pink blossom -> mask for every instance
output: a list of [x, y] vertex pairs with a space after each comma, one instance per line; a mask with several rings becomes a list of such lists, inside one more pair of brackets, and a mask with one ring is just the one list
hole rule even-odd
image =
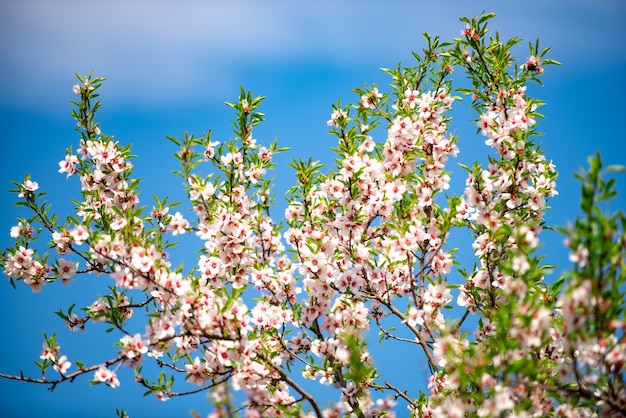
[[60, 254], [64, 254], [69, 251], [69, 247], [71, 243], [70, 236], [68, 233], [64, 233], [55, 231], [52, 234], [52, 239], [56, 247], [55, 248]]
[[253, 184], [257, 184], [258, 180], [262, 178], [266, 171], [264, 168], [260, 168], [252, 166], [251, 165], [250, 169], [246, 170], [244, 174], [245, 174], [249, 181]]
[[[37, 190], [38, 190], [39, 186], [37, 182], [34, 182], [29, 179], [26, 179], [22, 186], [25, 191], [31, 193]], [[18, 194], [18, 198], [24, 198], [25, 196], [25, 192], [21, 192]]]
[[92, 303], [89, 307], [89, 311], [91, 315], [91, 320], [95, 322], [106, 320], [102, 315], [98, 315], [106, 312], [109, 308], [108, 304], [99, 299]]
[[208, 376], [205, 371], [205, 367], [203, 363], [201, 363], [200, 359], [196, 356], [193, 363], [185, 365], [185, 369], [187, 373], [187, 380], [188, 382], [199, 386], [203, 386], [208, 378]]
[[84, 242], [89, 238], [89, 231], [85, 227], [81, 225], [77, 225], [75, 228], [70, 231], [69, 235], [71, 236], [72, 240], [75, 244], [80, 245]]
[[115, 231], [123, 229], [127, 224], [127, 220], [124, 218], [116, 218], [110, 225], [111, 229]]
[[408, 106], [410, 109], [414, 109], [416, 106], [419, 93], [419, 91], [415, 90], [414, 90], [410, 87], [409, 87], [405, 90], [404, 95], [404, 97], [402, 101], [403, 104]]
[[269, 149], [263, 146], [262, 145], [259, 149], [258, 154], [260, 158], [263, 163], [267, 163], [271, 161], [272, 159], [272, 151]]
[[181, 213], [177, 211], [175, 214], [170, 217], [170, 221], [169, 226], [173, 235], [184, 234], [189, 227], [188, 221], [184, 219]]
[[131, 251], [131, 266], [137, 270], [144, 273], [149, 272], [153, 268], [155, 261], [161, 257], [161, 254], [157, 252], [152, 249], [146, 249], [138, 247], [133, 247]]
[[379, 92], [377, 87], [373, 87], [367, 94], [361, 95], [360, 103], [363, 108], [368, 109], [374, 109], [377, 102], [383, 95]]
[[67, 356], [63, 355], [56, 362], [53, 366], [54, 370], [58, 372], [63, 375], [66, 374], [67, 370], [71, 367], [72, 363], [68, 361]]
[[121, 354], [125, 355], [127, 359], [131, 360], [133, 363], [140, 362], [143, 355], [147, 353], [148, 349], [148, 342], [142, 339], [140, 334], [136, 334], [132, 336], [126, 335], [120, 339], [121, 350]]
[[215, 155], [215, 147], [221, 142], [217, 141], [209, 141], [206, 148], [204, 152], [205, 159], [207, 160], [212, 159]]
[[29, 224], [24, 225], [23, 223], [19, 223], [18, 225], [14, 226], [11, 227], [10, 232], [10, 237], [13, 238], [17, 238], [22, 235], [25, 231], [26, 230], [27, 231], [31, 229]]
[[57, 277], [61, 279], [65, 282], [69, 281], [76, 273], [76, 263], [63, 259], [58, 259], [56, 270], [58, 275]]
[[569, 254], [569, 261], [576, 264], [582, 268], [586, 266], [588, 258], [589, 253], [586, 247], [581, 244], [579, 244], [576, 249]]
[[523, 254], [519, 254], [514, 257], [513, 258], [512, 263], [512, 267], [514, 271], [521, 275], [525, 273], [530, 269], [530, 265], [528, 261], [526, 256]]
[[6, 262], [4, 271], [7, 276], [17, 278], [26, 278], [30, 273], [30, 271], [33, 266], [34, 262], [33, 258], [34, 250], [30, 248], [26, 248], [22, 246], [19, 246], [18, 250], [8, 257]]
[[338, 109], [333, 111], [331, 115], [331, 119], [327, 121], [327, 125], [330, 126], [337, 126], [338, 122], [337, 121], [346, 117], [347, 116], [345, 112], [341, 109]]
[[315, 374], [320, 378], [319, 383], [325, 385], [323, 384], [329, 385], [333, 384], [335, 380], [334, 373], [332, 369], [333, 368], [328, 368], [324, 370], [320, 370]]
[[531, 55], [527, 60], [521, 67], [522, 69], [524, 68], [530, 71], [536, 72], [539, 73], [543, 73], [544, 69], [540, 65], [540, 60], [534, 56]]
[[76, 172], [76, 167], [79, 163], [78, 157], [74, 155], [66, 155], [65, 159], [58, 163], [59, 167], [58, 173], [67, 173], [66, 179], [68, 178]]
[[54, 361], [57, 355], [59, 348], [59, 346], [52, 347], [49, 347], [47, 343], [44, 343], [43, 346], [42, 354], [40, 355], [40, 359], [45, 360], [49, 360]]
[[133, 289], [139, 287], [139, 283], [137, 275], [130, 268], [126, 267], [120, 267], [119, 265], [115, 267], [115, 271], [110, 275], [115, 281], [117, 286], [121, 288]]
[[433, 275], [444, 275], [450, 273], [452, 266], [453, 261], [451, 255], [441, 250], [433, 257], [431, 265]]
[[28, 181], [27, 179], [23, 185], [23, 187], [28, 191], [36, 191], [39, 187], [38, 183], [36, 182], [34, 182], [29, 179]]
[[416, 307], [412, 306], [411, 306], [408, 313], [407, 313], [405, 321], [406, 321], [407, 325], [414, 327], [420, 325], [424, 325], [424, 319], [422, 313]]
[[117, 377], [115, 372], [112, 371], [102, 364], [94, 374], [94, 379], [96, 382], [107, 383], [111, 388], [115, 388], [120, 386], [120, 382]]

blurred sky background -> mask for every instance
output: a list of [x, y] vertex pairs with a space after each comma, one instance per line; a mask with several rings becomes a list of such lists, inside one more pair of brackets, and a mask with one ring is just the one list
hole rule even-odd
[[[624, 125], [626, 118], [626, 3], [620, 0], [486, 1], [231, 1], [130, 1], [6, 0], [0, 6], [0, 209], [0, 246], [12, 246], [9, 230], [24, 213], [12, 204], [16, 197], [8, 193], [10, 180], [22, 181], [29, 172], [63, 217], [71, 212], [70, 198], [78, 197], [79, 181], [56, 172], [68, 146], [77, 147], [79, 138], [70, 114], [74, 73], [94, 73], [107, 79], [100, 92], [103, 105], [98, 116], [102, 131], [123, 143], [133, 143], [135, 176], [143, 178], [141, 201], [151, 207], [153, 194], [184, 200], [180, 179], [168, 173], [177, 166], [172, 154], [176, 149], [164, 136], [181, 136], [185, 130], [199, 135], [213, 128], [215, 141], [229, 138], [231, 111], [222, 103], [236, 100], [241, 85], [267, 98], [261, 109], [268, 117], [253, 136], [266, 145], [277, 136], [279, 143], [292, 149], [279, 159], [276, 190], [279, 194], [293, 184], [292, 170], [285, 165], [293, 157], [311, 157], [332, 165], [334, 137], [327, 135], [330, 106], [341, 97], [343, 103], [357, 100], [351, 89], [376, 82], [385, 92], [391, 79], [378, 68], [413, 64], [411, 52], [423, 49], [423, 30], [451, 41], [465, 27], [457, 18], [494, 10], [498, 15], [489, 25], [504, 37], [518, 36], [526, 41], [517, 50], [520, 62], [527, 58], [526, 42], [538, 39], [563, 66], [546, 68], [543, 87], [530, 87], [530, 94], [547, 102], [542, 110], [548, 119], [540, 123], [544, 148], [560, 172], [557, 197], [550, 201], [547, 223], [564, 225], [578, 214], [579, 187], [572, 176], [597, 149], [601, 151], [607, 164], [626, 163]], [[89, 277], [74, 281], [68, 289], [58, 283], [45, 286], [42, 292], [35, 295], [21, 282], [14, 291], [7, 281], [0, 281], [0, 303], [3, 319], [0, 323], [0, 372], [37, 375], [31, 361], [41, 354], [42, 331], [58, 334], [63, 355], [97, 363], [114, 352], [112, 335], [101, 336], [104, 326], [91, 325], [86, 334], [70, 334], [52, 312], [76, 302], [78, 306], [90, 305], [104, 284], [113, 283], [108, 277]], [[84, 376], [49, 393], [46, 387], [0, 379], [0, 417], [115, 417], [115, 408], [125, 408], [133, 418], [187, 416], [193, 408], [205, 415], [210, 409], [203, 394], [159, 403], [151, 396], [143, 399], [130, 371], [121, 374], [122, 386], [114, 390], [103, 386], [91, 387]], [[451, 129], [459, 134], [461, 155], [450, 163], [453, 191], [462, 192], [465, 176], [456, 162], [469, 164], [487, 151], [482, 138], [476, 137], [467, 102], [456, 103]], [[395, 358], [388, 366], [392, 377], [424, 389], [426, 367], [411, 356], [388, 351], [376, 359]], [[543, 249], [560, 272], [567, 268], [567, 253], [557, 232], [545, 232]], [[626, 175], [617, 180], [622, 193], [612, 206], [626, 208]], [[196, 253], [176, 253], [193, 264]]]

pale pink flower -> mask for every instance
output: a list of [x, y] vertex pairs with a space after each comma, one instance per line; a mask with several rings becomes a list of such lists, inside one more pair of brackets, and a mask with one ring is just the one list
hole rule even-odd
[[422, 326], [424, 323], [423, 313], [413, 306], [409, 307], [409, 311], [406, 316], [405, 321], [409, 326], [414, 327], [418, 325]]
[[544, 195], [540, 192], [536, 190], [532, 189], [528, 191], [528, 193], [529, 197], [528, 202], [529, 205], [532, 210], [537, 211], [543, 209], [546, 203]]
[[530, 56], [524, 64], [519, 67], [522, 69], [526, 68], [530, 71], [533, 71], [539, 73], [543, 73], [544, 69], [540, 65], [540, 61], [537, 57], [533, 56]]
[[187, 228], [189, 228], [189, 223], [183, 216], [180, 212], [176, 212], [175, 214], [170, 217], [170, 222], [169, 226], [171, 231], [172, 231], [172, 235], [176, 235], [183, 234], [187, 232]]
[[368, 109], [374, 109], [377, 102], [377, 99], [381, 98], [383, 96], [379, 92], [377, 87], [373, 87], [371, 91], [366, 94], [362, 95], [361, 98], [360, 102], [363, 108]]
[[10, 277], [23, 278], [31, 267], [33, 263], [33, 258], [34, 250], [30, 248], [26, 248], [22, 246], [20, 246], [17, 251], [8, 258], [5, 265], [5, 274]]
[[569, 255], [569, 261], [576, 264], [582, 268], [586, 266], [589, 252], [586, 247], [583, 246], [583, 244], [579, 244], [575, 251], [572, 251]]
[[495, 129], [497, 125], [496, 119], [497, 115], [494, 111], [488, 111], [488, 112], [480, 115], [476, 125], [481, 129], [483, 135], [488, 137], [488, 138], [495, 134]]
[[331, 115], [331, 119], [327, 121], [327, 125], [330, 126], [337, 126], [338, 124], [338, 120], [345, 118], [347, 116], [345, 112], [341, 109], [337, 109], [333, 111]]
[[63, 259], [58, 259], [56, 268], [58, 276], [56, 276], [64, 281], [64, 282], [69, 280], [76, 275], [76, 263]]
[[39, 278], [34, 278], [31, 276], [29, 276], [24, 279], [24, 283], [30, 287], [34, 294], [35, 293], [39, 293], [42, 289], [42, 288], [46, 283], [45, 279]]
[[498, 413], [498, 414], [507, 410], [511, 410], [515, 407], [515, 403], [512, 397], [512, 390], [507, 387], [502, 387], [498, 384], [495, 388], [496, 393], [495, 398], [495, 403]]
[[76, 173], [76, 167], [79, 162], [77, 155], [66, 155], [65, 159], [58, 163], [59, 167], [58, 173], [67, 173], [66, 179], [67, 178]]
[[523, 274], [527, 272], [530, 268], [530, 265], [528, 261], [526, 256], [523, 254], [519, 254], [514, 257], [513, 256], [512, 265], [513, 270], [519, 274]]
[[203, 276], [210, 278], [217, 276], [223, 268], [223, 264], [222, 260], [218, 257], [211, 257], [207, 258], [206, 256], [201, 256], [198, 265]]
[[185, 364], [185, 369], [188, 374], [186, 378], [188, 382], [202, 387], [208, 378], [206, 374], [206, 370], [205, 365], [201, 363], [200, 359], [196, 356], [192, 364]]
[[54, 370], [58, 372], [63, 375], [64, 375], [72, 364], [72, 363], [68, 361], [67, 356], [63, 355], [58, 360], [53, 366]]
[[432, 270], [435, 275], [441, 275], [450, 273], [452, 267], [453, 261], [451, 255], [440, 250], [434, 258], [432, 264]]
[[94, 374], [94, 380], [98, 382], [106, 383], [112, 388], [120, 387], [120, 383], [116, 375], [116, 373], [110, 370], [106, 366], [102, 365], [98, 369]]
[[264, 168], [260, 168], [252, 166], [247, 171], [246, 169], [245, 174], [249, 181], [253, 184], [257, 184], [258, 180], [262, 178], [263, 175], [265, 175], [266, 171]]
[[39, 187], [38, 183], [30, 180], [26, 180], [24, 184], [24, 188], [29, 191], [36, 191]]
[[10, 233], [10, 237], [13, 238], [17, 238], [22, 235], [23, 230], [23, 226], [21, 223], [17, 225], [12, 227], [11, 228]]
[[155, 261], [159, 256], [156, 252], [137, 247], [132, 248], [131, 266], [136, 269], [144, 273], [149, 272], [153, 268]]
[[263, 146], [262, 145], [259, 149], [258, 154], [260, 158], [263, 163], [267, 163], [271, 161], [272, 159], [272, 151], [269, 149]]
[[87, 151], [89, 155], [91, 155], [95, 163], [99, 165], [105, 165], [111, 163], [119, 158], [119, 151], [117, 148], [117, 143], [112, 141], [105, 143], [101, 141], [87, 141]]
[[45, 360], [47, 359], [53, 361], [56, 357], [59, 349], [59, 345], [52, 348], [49, 347], [47, 343], [44, 343], [43, 346], [42, 354], [40, 355], [40, 359]]
[[111, 229], [115, 231], [122, 229], [127, 225], [127, 221], [125, 218], [117, 217], [110, 225]]
[[360, 152], [361, 151], [367, 152], [371, 152], [373, 151], [375, 147], [375, 143], [372, 137], [371, 136], [367, 136], [359, 147]]
[[311, 352], [317, 356], [323, 358], [331, 354], [333, 354], [337, 345], [337, 340], [333, 338], [329, 338], [325, 340], [321, 340], [317, 339], [311, 343]]
[[69, 233], [72, 238], [73, 242], [78, 245], [80, 245], [84, 242], [89, 238], [89, 231], [85, 227], [81, 225], [78, 225], [73, 229]]
[[212, 159], [215, 155], [215, 147], [221, 142], [217, 141], [209, 141], [206, 148], [204, 152], [205, 159], [207, 160]]
[[68, 252], [68, 248], [71, 242], [69, 234], [64, 232], [62, 233], [56, 231], [52, 233], [52, 240], [56, 246], [55, 248], [59, 254], [64, 254]]
[[323, 384], [329, 385], [333, 384], [335, 380], [333, 369], [329, 367], [325, 370], [320, 370], [315, 374], [320, 378], [319, 383], [325, 385]]
[[[32, 192], [36, 191], [39, 187], [38, 183], [34, 182], [29, 179], [27, 179], [22, 185], [26, 192]], [[18, 198], [24, 198], [26, 193], [22, 192], [18, 194]]]
[[147, 353], [148, 349], [148, 342], [142, 339], [140, 334], [136, 334], [132, 336], [126, 335], [120, 339], [121, 347], [121, 354], [125, 355], [128, 359], [134, 362], [141, 360], [143, 354]]
[[225, 165], [230, 165], [237, 166], [243, 162], [242, 154], [238, 153], [230, 153], [230, 152], [223, 155], [220, 157], [220, 161]]
[[97, 314], [105, 313], [109, 308], [109, 307], [106, 303], [99, 299], [92, 303], [89, 307], [89, 311], [91, 315], [91, 319], [93, 322], [106, 321], [104, 317]]
[[491, 320], [487, 318], [483, 320], [483, 330], [484, 334], [490, 336], [495, 335], [496, 329], [496, 323], [491, 321]]
[[450, 291], [444, 283], [442, 283], [437, 285], [429, 284], [424, 295], [424, 302], [440, 306], [446, 305], [448, 303], [452, 300], [452, 297]]
[[130, 289], [137, 288], [139, 284], [138, 279], [134, 273], [131, 268], [125, 267], [120, 267], [119, 265], [115, 267], [115, 271], [110, 275], [115, 281], [118, 287]]
[[416, 106], [419, 93], [419, 91], [411, 89], [410, 87], [405, 90], [404, 94], [404, 98], [401, 102], [405, 105], [408, 105], [410, 109], [414, 109]]

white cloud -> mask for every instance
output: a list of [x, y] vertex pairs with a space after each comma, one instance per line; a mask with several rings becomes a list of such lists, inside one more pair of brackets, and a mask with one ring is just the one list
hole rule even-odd
[[[430, 4], [420, 2], [326, 1], [306, 2], [286, 1], [169, 1], [161, 0], [119, 1], [31, 0], [3, 6], [0, 30], [2, 41], [0, 51], [6, 64], [0, 86], [3, 97], [18, 105], [38, 94], [43, 97], [57, 95], [60, 90], [68, 91], [74, 71], [85, 72], [93, 69], [110, 80], [106, 91], [119, 100], [155, 102], [167, 98], [182, 100], [199, 84], [216, 93], [231, 92], [239, 86], [238, 71], [270, 62], [296, 62], [300, 60], [361, 63], [365, 65], [390, 65], [409, 56], [409, 52], [420, 45], [422, 31], [439, 34], [445, 39], [458, 35], [461, 15], [472, 15], [480, 11], [472, 2], [459, 1]], [[523, 8], [494, 3], [492, 8], [501, 13], [494, 24], [507, 36], [517, 35], [527, 39], [542, 38], [544, 44], [554, 46], [559, 57], [582, 49], [610, 51], [610, 46], [595, 42], [582, 28], [593, 28], [595, 36], [607, 36], [618, 30], [614, 23], [625, 20], [614, 9], [624, 8], [612, 2], [594, 3], [594, 8], [586, 2], [536, 2]], [[581, 16], [589, 16], [588, 21], [574, 22]]]

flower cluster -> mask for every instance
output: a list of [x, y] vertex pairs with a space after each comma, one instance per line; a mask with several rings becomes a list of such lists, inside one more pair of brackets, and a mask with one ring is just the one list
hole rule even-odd
[[[135, 380], [160, 400], [209, 390], [218, 415], [232, 408], [229, 390], [244, 391], [246, 416], [322, 416], [394, 417], [398, 403], [418, 417], [502, 416], [618, 416], [626, 410], [623, 288], [624, 235], [617, 218], [607, 222], [594, 207], [594, 188], [582, 204], [590, 223], [578, 222], [568, 241], [575, 270], [568, 278], [549, 281], [544, 277], [549, 270], [538, 253], [548, 200], [556, 195], [556, 169], [534, 141], [541, 103], [529, 96], [526, 84], [536, 79], [550, 62], [536, 44], [524, 66], [513, 65], [512, 44], [486, 37], [489, 14], [465, 21], [462, 37], [447, 45], [427, 36], [427, 46], [414, 67], [385, 70], [393, 78], [392, 91], [385, 94], [376, 86], [356, 89], [357, 104], [333, 107], [328, 125], [337, 139], [335, 168], [326, 172], [312, 159], [291, 161], [298, 183], [288, 191], [284, 225], [272, 217], [273, 196], [268, 175], [275, 166], [274, 156], [283, 151], [275, 142], [266, 147], [257, 143], [254, 129], [265, 117], [258, 109], [263, 99], [243, 90], [236, 102], [226, 104], [235, 111], [234, 140], [212, 141], [211, 133], [172, 138], [190, 207], [173, 211], [179, 203], [157, 198], [149, 213], [139, 206], [138, 180], [133, 179], [130, 149], [102, 133], [94, 117], [100, 103], [93, 103], [102, 79], [81, 76], [74, 90], [80, 98], [73, 113], [81, 139], [77, 155], [69, 151], [57, 171], [80, 180], [82, 198], [64, 226], [39, 202], [38, 184], [27, 177], [15, 190], [21, 203], [36, 214], [10, 229], [16, 244], [1, 256], [5, 274], [38, 290], [47, 280], [67, 283], [84, 274], [102, 275], [109, 280], [109, 290], [77, 314], [73, 307], [57, 313], [72, 331], [107, 324], [116, 333], [117, 356], [87, 367], [79, 362], [75, 373], [53, 337], [47, 338], [38, 364], [44, 378], [29, 380], [52, 385], [93, 372], [92, 383], [119, 387], [118, 370], [125, 365], [135, 369]], [[456, 66], [466, 69], [471, 82], [472, 107], [478, 112], [476, 125], [490, 151], [487, 164], [469, 166], [463, 196], [451, 195], [450, 160], [459, 154], [458, 138], [450, 133], [450, 111], [457, 101], [449, 75]], [[371, 347], [377, 331], [380, 343], [419, 353], [430, 373], [422, 378], [427, 394], [396, 386], [381, 373]], [[175, 265], [167, 252], [183, 235], [199, 245], [194, 263]], [[461, 268], [452, 235], [464, 231], [469, 234], [475, 267]], [[49, 262], [32, 243], [40, 233], [31, 223], [50, 233], [50, 245], [60, 258]], [[313, 388], [317, 384], [336, 389], [332, 407], [324, 409]], [[612, 184], [603, 184], [598, 174], [587, 180], [610, 197]], [[44, 376], [49, 366], [60, 376], [55, 381]], [[193, 387], [173, 383], [178, 373]], [[163, 370], [156, 378], [151, 363]]]
[[23, 280], [34, 292], [39, 292], [44, 284], [47, 277], [50, 272], [50, 268], [44, 265], [34, 257], [34, 250], [20, 245], [6, 260], [4, 264], [4, 273], [11, 279]]

